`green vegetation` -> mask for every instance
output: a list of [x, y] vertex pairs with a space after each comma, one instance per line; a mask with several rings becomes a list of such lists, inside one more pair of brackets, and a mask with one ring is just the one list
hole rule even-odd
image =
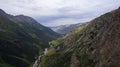
[[14, 67], [12, 65], [4, 63], [0, 63], [0, 67]]
[[56, 53], [56, 49], [54, 48], [50, 48], [47, 53], [46, 56], [51, 56], [55, 54]]
[[[0, 67], [10, 67], [10, 66], [15, 67], [29, 67], [35, 60], [39, 55], [40, 54], [42, 54], [43, 49], [47, 47], [49, 47], [49, 46], [48, 42], [54, 39], [55, 39], [60, 36], [60, 35], [54, 32], [50, 29], [47, 27], [45, 27], [38, 23], [33, 19], [30, 17], [21, 15], [15, 16], [10, 15], [5, 13], [4, 11], [0, 10], [1, 11], [3, 11], [0, 14], [0, 59], [1, 57], [0, 61], [0, 65], [1, 65]], [[8, 66], [5, 66], [6, 65]]]
[[[64, 50], [59, 49], [61, 50], [57, 50], [58, 46], [59, 47], [61, 48], [63, 45], [63, 40], [65, 39], [61, 38], [57, 38], [59, 39], [54, 40], [50, 42], [49, 42], [51, 46], [52, 44], [52, 47], [48, 50], [47, 54], [43, 57], [41, 62], [40, 63], [41, 67], [68, 67], [70, 64], [71, 63], [70, 60], [72, 52], [73, 51], [68, 50], [70, 51]], [[66, 53], [66, 51], [67, 51], [67, 52]]]
[[31, 33], [28, 34], [32, 36], [32, 38], [37, 38], [37, 36], [35, 34]]
[[49, 43], [52, 47], [56, 47], [61, 46], [61, 44], [63, 40], [63, 38], [59, 38], [50, 42]]
[[63, 50], [62, 52], [57, 52], [53, 54], [48, 56], [44, 56], [42, 59], [42, 62], [40, 63], [41, 65], [41, 67], [68, 67], [70, 64], [70, 58], [72, 53], [70, 52], [66, 54], [66, 52], [65, 54]]

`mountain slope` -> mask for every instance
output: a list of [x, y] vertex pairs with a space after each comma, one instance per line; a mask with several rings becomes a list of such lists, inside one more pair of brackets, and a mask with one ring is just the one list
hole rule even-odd
[[21, 15], [15, 16], [10, 15], [6, 13], [2, 10], [0, 8], [0, 67], [27, 67], [34, 61], [37, 56], [44, 48], [49, 46], [48, 43], [50, 41], [58, 37], [59, 36], [58, 34], [54, 32], [50, 29], [38, 23], [33, 19], [30, 17]]
[[53, 27], [51, 27], [52, 30], [62, 35], [64, 35], [68, 33], [81, 25], [83, 24], [81, 23], [76, 24], [64, 25]]
[[[57, 50], [58, 51], [50, 56], [44, 56], [42, 60], [41, 65], [43, 67], [77, 67], [120, 67], [120, 8], [105, 14], [91, 21], [85, 25], [81, 27], [80, 27], [62, 39], [63, 40], [62, 42], [56, 41], [57, 43], [58, 46], [57, 46], [53, 47], [54, 48]], [[59, 46], [62, 49], [58, 50], [56, 48]], [[51, 44], [55, 44], [53, 41]]]

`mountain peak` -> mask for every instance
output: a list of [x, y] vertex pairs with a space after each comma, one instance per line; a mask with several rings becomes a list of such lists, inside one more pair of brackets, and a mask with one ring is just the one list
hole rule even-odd
[[17, 15], [14, 17], [25, 18], [23, 19], [27, 18], [31, 18], [27, 16], [20, 14], [22, 15]]
[[0, 15], [6, 15], [6, 12], [4, 10], [0, 9]]
[[120, 10], [120, 7], [117, 9]]
[[0, 8], [0, 13], [5, 13], [5, 11], [1, 9]]
[[0, 16], [4, 16], [7, 17], [12, 15], [7, 14], [4, 10], [0, 9]]

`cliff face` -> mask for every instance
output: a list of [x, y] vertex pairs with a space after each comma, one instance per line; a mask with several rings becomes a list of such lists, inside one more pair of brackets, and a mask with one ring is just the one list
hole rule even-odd
[[[61, 65], [57, 67], [120, 67], [120, 8], [105, 14], [97, 18], [96, 18], [85, 25], [76, 29], [76, 30], [67, 35], [59, 45], [63, 45], [60, 51], [59, 51], [51, 56], [47, 57], [46, 65], [48, 63], [48, 67], [49, 66], [52, 67], [56, 67], [57, 65]], [[47, 62], [52, 58], [53, 60], [49, 63]], [[43, 66], [43, 67], [47, 67], [47, 66]]]
[[[99, 17], [90, 22], [80, 33], [79, 35], [78, 33], [79, 37], [75, 40], [77, 48], [78, 49], [74, 49], [77, 51], [76, 55], [80, 58], [82, 59], [77, 59], [82, 63], [79, 65], [83, 67], [87, 66], [91, 66], [93, 65], [95, 67], [111, 67], [109, 66], [115, 67], [119, 67], [120, 65], [120, 53], [119, 55], [120, 49], [119, 50], [120, 44], [120, 31], [119, 33], [120, 29], [120, 9], [116, 9], [118, 10], [115, 10]], [[68, 39], [69, 41], [69, 38]]]

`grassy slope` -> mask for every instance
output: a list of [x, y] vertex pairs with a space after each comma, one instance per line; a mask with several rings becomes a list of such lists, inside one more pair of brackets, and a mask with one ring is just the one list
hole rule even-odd
[[[0, 67], [8, 67], [12, 66], [17, 67], [27, 67], [34, 61], [37, 56], [44, 48], [49, 46], [48, 43], [50, 41], [53, 39], [54, 39], [59, 36], [59, 35], [54, 32], [48, 28], [43, 26], [38, 23], [33, 19], [29, 17], [26, 18], [26, 16], [22, 16], [23, 18], [18, 17], [19, 19], [20, 20], [16, 19], [16, 16], [13, 16], [5, 14], [0, 14]], [[31, 21], [27, 20], [27, 19], [31, 19]], [[25, 19], [23, 19], [24, 17]]]

